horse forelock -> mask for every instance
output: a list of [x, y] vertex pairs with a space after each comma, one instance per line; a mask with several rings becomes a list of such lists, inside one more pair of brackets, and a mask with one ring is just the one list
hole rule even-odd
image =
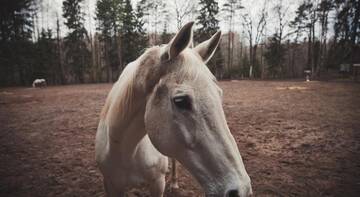
[[215, 77], [201, 59], [199, 55], [192, 49], [191, 48], [187, 48], [180, 54], [177, 63], [176, 61], [175, 69], [171, 74], [170, 78], [172, 78], [177, 83], [183, 83], [187, 81], [198, 81], [198, 79], [205, 79], [205, 81], [217, 82]]

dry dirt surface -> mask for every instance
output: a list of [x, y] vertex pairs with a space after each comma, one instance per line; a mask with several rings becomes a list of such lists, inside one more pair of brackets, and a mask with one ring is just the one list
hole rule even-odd
[[[360, 196], [360, 84], [352, 83], [325, 82], [267, 81], [228, 81], [219, 83], [224, 91], [224, 108], [229, 126], [236, 140], [251, 179], [255, 196]], [[97, 170], [94, 158], [94, 140], [99, 114], [111, 85], [106, 84], [46, 87], [41, 89], [27, 88], [4, 88], [0, 90], [0, 197], [42, 196], [104, 196], [101, 173]], [[179, 180], [180, 189], [176, 191], [166, 191], [166, 196], [203, 196], [201, 190], [197, 183], [184, 169], [180, 167]], [[130, 191], [129, 196], [149, 196], [145, 188]]]

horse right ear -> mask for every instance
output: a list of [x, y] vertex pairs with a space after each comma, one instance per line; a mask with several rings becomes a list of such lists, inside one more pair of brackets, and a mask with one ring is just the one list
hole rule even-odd
[[194, 49], [201, 57], [204, 62], [206, 63], [210, 60], [217, 48], [219, 44], [221, 37], [221, 31], [219, 31], [213, 35], [210, 39], [203, 42], [196, 46]]
[[192, 40], [193, 34], [192, 27], [194, 23], [195, 22], [189, 22], [180, 29], [180, 30], [175, 36], [169, 43], [166, 48], [164, 53], [161, 56], [161, 60], [165, 61], [167, 60], [171, 60], [178, 56], [184, 49], [190, 45], [192, 45]]

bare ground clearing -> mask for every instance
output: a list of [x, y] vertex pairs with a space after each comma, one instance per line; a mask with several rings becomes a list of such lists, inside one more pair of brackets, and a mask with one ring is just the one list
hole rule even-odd
[[[230, 129], [235, 137], [248, 172], [251, 178], [255, 196], [360, 196], [360, 84], [327, 82], [261, 81], [228, 81], [219, 83], [224, 91], [224, 108]], [[22, 88], [4, 88], [0, 90], [0, 196], [103, 196], [102, 180], [94, 162], [94, 138], [98, 121], [98, 116], [111, 84], [97, 84], [95, 85], [79, 85], [50, 87], [42, 89]], [[180, 168], [180, 191], [174, 192], [167, 191], [165, 196], [202, 196], [201, 189], [185, 170]], [[132, 196], [148, 196], [147, 191], [141, 189], [132, 191]]]

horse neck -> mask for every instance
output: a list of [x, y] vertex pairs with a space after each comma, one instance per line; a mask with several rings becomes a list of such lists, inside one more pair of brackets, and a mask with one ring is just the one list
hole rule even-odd
[[[108, 104], [108, 109], [105, 121], [108, 127], [109, 135], [109, 140], [110, 150], [121, 151], [123, 155], [133, 154], [136, 150], [137, 145], [146, 134], [145, 129], [144, 122], [144, 118], [146, 99], [145, 93], [139, 88], [134, 87], [133, 83], [129, 82], [131, 79], [124, 77], [120, 77], [118, 81], [114, 86], [109, 95]], [[126, 71], [122, 74], [133, 74]]]

